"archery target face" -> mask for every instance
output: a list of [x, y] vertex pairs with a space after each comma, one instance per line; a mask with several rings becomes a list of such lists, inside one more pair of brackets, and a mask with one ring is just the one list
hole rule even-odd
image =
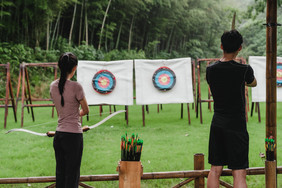
[[278, 87], [282, 87], [282, 62], [277, 62], [277, 85]]
[[169, 68], [164, 66], [165, 67], [159, 67], [161, 68], [157, 69], [153, 75], [152, 80], [155, 87], [156, 88], [160, 90], [165, 91], [169, 90], [173, 88], [176, 82], [176, 77], [174, 72]]
[[102, 70], [98, 72], [94, 75], [94, 76], [92, 80], [92, 85], [95, 91], [101, 94], [107, 94], [111, 93], [114, 89], [116, 84], [116, 80], [115, 77], [110, 71], [106, 70]]

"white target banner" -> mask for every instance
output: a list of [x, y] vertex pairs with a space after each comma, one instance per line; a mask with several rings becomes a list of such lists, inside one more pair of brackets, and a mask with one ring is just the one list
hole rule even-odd
[[[257, 86], [252, 88], [252, 102], [265, 102], [266, 100], [266, 57], [264, 56], [250, 56], [249, 59], [249, 63], [253, 69], [254, 70], [254, 74], [257, 80]], [[281, 85], [282, 79], [282, 57], [277, 57], [277, 80], [276, 84], [277, 88], [277, 102], [282, 102], [282, 89]]]
[[193, 91], [192, 79], [191, 62], [191, 58], [178, 58], [180, 59], [161, 60], [148, 60], [142, 59], [134, 60], [135, 69], [136, 89], [136, 104], [142, 105], [151, 104], [157, 104], [180, 103], [190, 103], [194, 102]]
[[120, 61], [79, 61], [77, 71], [77, 80], [82, 86], [84, 90], [87, 101], [89, 105], [109, 104], [114, 105], [133, 105], [133, 60], [124, 60]]

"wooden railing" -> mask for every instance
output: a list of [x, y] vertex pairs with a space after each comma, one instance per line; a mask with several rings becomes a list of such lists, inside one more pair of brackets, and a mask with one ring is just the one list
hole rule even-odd
[[[190, 182], [195, 181], [195, 187], [200, 188], [204, 188], [205, 186], [204, 179], [209, 175], [209, 170], [200, 169], [202, 170], [179, 171], [159, 172], [143, 173], [141, 180], [167, 179], [180, 178], [184, 178], [187, 179], [174, 186], [174, 188], [180, 187]], [[57, 180], [55, 176], [44, 176], [40, 177], [36, 177], [14, 178], [0, 178], [0, 184], [18, 184], [29, 183], [27, 184], [36, 183], [53, 183]], [[80, 186], [88, 188], [92, 187], [81, 182], [109, 181], [119, 181], [119, 174], [105, 174], [103, 175], [84, 175], [80, 176]], [[250, 168], [246, 170], [248, 175], [265, 175], [266, 171], [264, 167], [256, 167], [254, 168]], [[200, 165], [201, 163], [203, 164], [203, 154], [194, 154], [194, 168], [204, 165]], [[224, 169], [221, 176], [232, 176], [232, 170], [228, 169]], [[229, 188], [233, 186], [226, 182], [220, 180], [220, 184], [225, 187]], [[277, 167], [276, 174], [282, 174], [282, 166]], [[55, 184], [51, 184], [48, 188], [55, 187]]]

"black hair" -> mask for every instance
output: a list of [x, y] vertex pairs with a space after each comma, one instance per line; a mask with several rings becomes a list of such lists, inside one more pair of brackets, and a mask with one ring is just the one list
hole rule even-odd
[[64, 100], [63, 96], [64, 88], [67, 78], [68, 74], [70, 74], [71, 73], [73, 68], [78, 65], [78, 60], [76, 56], [72, 53], [70, 52], [66, 52], [61, 55], [58, 62], [58, 65], [60, 69], [61, 74], [60, 77], [59, 84], [58, 86], [61, 97], [61, 105], [64, 106]]
[[221, 43], [223, 47], [224, 52], [228, 53], [232, 53], [237, 51], [239, 49], [243, 42], [243, 38], [241, 34], [236, 30], [234, 29], [235, 30], [225, 31], [221, 37]]

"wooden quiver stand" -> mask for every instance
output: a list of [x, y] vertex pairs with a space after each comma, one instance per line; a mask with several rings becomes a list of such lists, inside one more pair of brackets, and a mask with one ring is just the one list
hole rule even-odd
[[141, 184], [141, 177], [143, 174], [143, 167], [140, 161], [120, 161], [118, 165], [117, 170], [119, 173], [119, 188], [140, 188]]

